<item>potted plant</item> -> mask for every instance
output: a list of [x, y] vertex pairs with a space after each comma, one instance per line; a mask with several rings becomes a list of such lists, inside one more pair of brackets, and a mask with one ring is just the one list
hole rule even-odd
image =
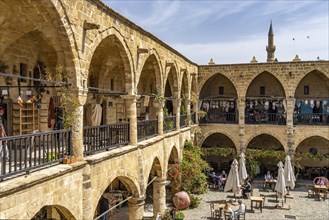
[[153, 106], [156, 108], [164, 107], [164, 105], [165, 97], [160, 94], [154, 93], [152, 93], [152, 97], [154, 97]]
[[175, 214], [175, 220], [183, 220], [185, 216], [183, 212], [181, 211], [177, 211]]

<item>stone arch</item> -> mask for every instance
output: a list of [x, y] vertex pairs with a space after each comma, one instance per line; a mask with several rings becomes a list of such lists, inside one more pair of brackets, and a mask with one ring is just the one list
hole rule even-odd
[[[1, 2], [0, 4], [2, 9], [0, 12], [3, 16], [4, 20], [1, 24], [2, 36], [0, 43], [0, 56], [6, 48], [27, 33], [36, 30], [40, 31], [47, 41], [54, 49], [58, 58], [58, 63], [63, 64], [66, 73], [68, 77], [68, 81], [74, 86], [78, 86], [77, 83], [77, 67], [74, 63], [74, 59], [78, 59], [73, 51], [78, 51], [74, 35], [70, 34], [72, 31], [71, 26], [65, 24], [70, 23], [66, 11], [62, 4], [52, 0], [44, 1], [38, 0], [31, 2], [23, 2], [20, 0], [15, 1], [10, 1], [10, 3]], [[16, 7], [19, 6], [24, 5], [24, 7]]]
[[176, 146], [172, 146], [172, 148], [171, 148], [169, 156], [167, 160], [168, 164], [172, 162], [173, 163], [175, 163], [179, 162], [179, 152]]
[[258, 132], [250, 137], [247, 141], [245, 147], [246, 145], [246, 149], [248, 148], [251, 142], [252, 141], [256, 138], [262, 135], [267, 135], [272, 137], [278, 141], [281, 145], [285, 152], [288, 152], [287, 146], [286, 146], [283, 144], [284, 142], [279, 135], [275, 134], [275, 133], [259, 131], [260, 132]]
[[97, 206], [98, 203], [103, 193], [110, 184], [117, 178], [123, 183], [127, 189], [131, 191], [133, 197], [138, 198], [141, 196], [140, 184], [139, 183], [135, 176], [133, 176], [133, 174], [128, 171], [124, 169], [118, 169], [112, 176], [112, 178], [110, 178], [101, 186], [100, 186], [96, 189], [94, 189], [98, 191], [95, 193], [94, 201], [93, 199], [92, 213], [95, 213]]
[[317, 135], [305, 133], [304, 132], [303, 136], [301, 136], [298, 140], [297, 138], [295, 144], [296, 148], [304, 141], [307, 139], [314, 137], [317, 137], [322, 138], [328, 140], [329, 140], [328, 137], [320, 133], [316, 134]]
[[174, 114], [175, 106], [176, 103], [174, 103], [172, 98], [174, 98], [178, 96], [178, 78], [177, 69], [174, 67], [176, 66], [171, 66], [168, 72], [168, 74], [166, 74], [164, 81], [164, 90], [163, 88], [164, 93], [164, 97], [168, 98], [165, 101], [165, 106], [169, 115], [173, 115]]
[[216, 93], [218, 97], [218, 80], [220, 80], [220, 78], [223, 78], [222, 82], [224, 83], [220, 84], [229, 88], [225, 89], [229, 91], [228, 94], [224, 94], [226, 93], [225, 90], [223, 95], [227, 97], [228, 96], [232, 96], [233, 98], [237, 98], [238, 95], [237, 90], [235, 86], [231, 80], [225, 75], [221, 73], [214, 73], [216, 74], [212, 74], [212, 76], [208, 78], [200, 88], [200, 94], [199, 96], [201, 99], [206, 97], [207, 89], [211, 89], [214, 85], [212, 85], [217, 83], [217, 87], [211, 91], [208, 91], [214, 96]]
[[156, 53], [154, 53], [150, 55], [144, 60], [141, 71], [139, 71], [140, 73], [136, 81], [137, 94], [138, 92], [140, 83], [143, 78], [143, 71], [147, 71], [148, 69], [145, 68], [152, 66], [154, 71], [155, 77], [156, 87], [156, 91], [153, 91], [159, 94], [163, 93], [162, 92], [162, 87], [161, 89], [162, 81], [162, 70], [160, 60]]
[[215, 129], [210, 131], [203, 134], [203, 135], [198, 142], [198, 146], [202, 146], [206, 139], [212, 135], [215, 134], [221, 134], [225, 136], [231, 140], [235, 147], [238, 153], [239, 148], [238, 150], [239, 145], [232, 135], [231, 134], [220, 129]]
[[181, 97], [183, 94], [184, 91], [186, 93], [184, 94], [189, 94], [189, 87], [190, 89], [189, 83], [190, 79], [189, 81], [189, 75], [187, 71], [181, 71], [181, 74], [179, 84], [180, 85], [179, 88], [179, 93]]
[[328, 165], [329, 163], [329, 147], [328, 149], [329, 143], [329, 139], [325, 137], [318, 135], [310, 135], [306, 137], [305, 138], [304, 136], [302, 140], [299, 140], [298, 144], [296, 146], [295, 153], [300, 152], [306, 153], [310, 152], [311, 148], [312, 148], [316, 149], [316, 153], [320, 153], [326, 155], [327, 155], [323, 160], [317, 161], [313, 160], [310, 158], [304, 158], [299, 161], [300, 166], [317, 167], [323, 167]]
[[197, 82], [197, 78], [196, 74], [194, 74], [192, 75], [191, 86], [191, 93], [196, 93], [194, 94], [198, 95], [198, 89]]
[[161, 163], [158, 157], [156, 155], [153, 160], [152, 166], [150, 168], [148, 172], [145, 172], [150, 176], [154, 176], [154, 177], [156, 176], [160, 178], [162, 178], [164, 174], [163, 167], [161, 164]]
[[[266, 90], [264, 96], [268, 96], [285, 97], [286, 92], [283, 85], [285, 84], [281, 79], [271, 73], [267, 71], [264, 71], [257, 74], [252, 78], [250, 80], [247, 84], [248, 86], [246, 89], [245, 93], [245, 97], [262, 96], [264, 95], [260, 94], [259, 93], [259, 87], [264, 85]], [[270, 83], [273, 84], [274, 82], [274, 85], [270, 85]], [[277, 91], [276, 88], [280, 88]]]
[[132, 53], [123, 35], [115, 27], [111, 27], [102, 32], [96, 36], [95, 40], [93, 42], [90, 46], [90, 50], [85, 52], [86, 56], [86, 69], [89, 71], [92, 61], [92, 59], [96, 51], [100, 44], [101, 44], [105, 41], [103, 40], [109, 39], [109, 37], [113, 37], [113, 39], [116, 39], [116, 45], [120, 47], [119, 50], [120, 57], [121, 57], [124, 68], [125, 74], [125, 89], [128, 94], [133, 94], [134, 92], [134, 87], [135, 79], [134, 66], [132, 57]]
[[[301, 78], [298, 80], [295, 89], [294, 93], [294, 97], [299, 98], [316, 97], [321, 98], [325, 98], [329, 97], [329, 77], [325, 73], [320, 71], [316, 69], [313, 70], [307, 73]], [[309, 94], [304, 95], [304, 87], [305, 85], [309, 86]]]
[[59, 205], [45, 205], [36, 213], [32, 219], [33, 220], [41, 219], [50, 218], [47, 214], [48, 211], [51, 212], [51, 218], [57, 219], [59, 216], [61, 220], [62, 219], [64, 218], [67, 219], [74, 220], [76, 219], [72, 214], [66, 207]]
[[[208, 82], [211, 77], [215, 77], [214, 76], [219, 74], [227, 78], [234, 86], [235, 88], [234, 80], [232, 79], [231, 75], [224, 72], [220, 73], [222, 72], [214, 72], [210, 74], [207, 74], [207, 77], [203, 79], [201, 78], [200, 82], [199, 80], [198, 83], [198, 89], [201, 93], [201, 91], [204, 86], [206, 82]], [[236, 88], [235, 89], [235, 91], [237, 91]]]

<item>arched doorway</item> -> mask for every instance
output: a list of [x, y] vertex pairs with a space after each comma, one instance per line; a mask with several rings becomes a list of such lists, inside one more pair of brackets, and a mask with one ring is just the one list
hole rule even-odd
[[297, 87], [295, 92], [295, 96], [294, 123], [296, 125], [329, 125], [329, 79], [324, 74], [317, 70], [314, 70], [303, 77], [303, 78], [299, 83]]
[[73, 220], [75, 219], [73, 215], [71, 214], [69, 210], [62, 206], [56, 205], [49, 205], [41, 208], [34, 216], [31, 220], [53, 219], [60, 220]]
[[284, 147], [280, 141], [275, 137], [271, 135], [267, 134], [260, 134], [255, 137], [248, 143], [246, 153], [247, 165], [252, 163], [257, 165], [257, 170], [251, 172], [255, 175], [265, 175], [269, 169], [272, 173], [277, 174], [277, 169], [278, 171], [277, 165], [279, 161], [284, 161], [285, 155]]
[[[12, 75], [17, 75], [51, 81], [62, 81], [70, 83], [76, 88], [76, 80], [74, 58], [69, 37], [66, 33], [62, 20], [57, 10], [51, 1], [45, 2], [39, 1], [27, 2], [20, 0], [15, 1], [4, 1], [0, 2], [0, 12], [2, 19], [0, 26], [1, 30], [0, 49], [0, 66], [6, 67], [0, 72]], [[2, 91], [0, 99], [0, 107], [6, 109], [3, 118], [5, 122], [5, 128], [8, 136], [15, 135], [31, 134], [36, 131], [45, 131], [58, 130], [62, 128], [62, 122], [61, 117], [56, 117], [62, 113], [60, 109], [59, 88], [51, 84], [47, 84], [25, 79], [19, 80], [9, 77], [4, 77], [0, 76], [0, 86]], [[26, 109], [35, 108], [34, 112], [26, 112], [18, 114], [19, 105], [17, 101], [20, 96], [22, 104]], [[26, 117], [35, 118], [34, 122], [27, 121]], [[30, 10], [22, 10], [21, 5], [22, 5]], [[50, 103], [55, 108], [49, 108]]]
[[200, 110], [204, 111], [207, 113], [205, 117], [200, 119], [200, 123], [238, 123], [238, 112], [236, 100], [237, 100], [237, 94], [236, 89], [232, 82], [225, 76], [223, 74], [217, 73], [208, 79], [201, 89], [200, 94]]
[[[89, 69], [89, 75], [88, 84], [89, 90], [86, 104], [85, 105], [85, 115], [84, 124], [88, 126], [96, 126], [117, 123], [125, 121], [126, 118], [124, 100], [119, 96], [127, 93], [126, 90], [127, 79], [131, 79], [131, 72], [129, 63], [126, 52], [121, 42], [115, 35], [111, 35], [102, 40], [100, 44], [97, 47], [92, 57]], [[99, 116], [93, 120], [93, 115]], [[97, 114], [91, 111], [97, 111]]]
[[228, 174], [230, 167], [231, 163], [236, 156], [236, 147], [234, 143], [231, 139], [231, 138], [224, 134], [220, 133], [214, 133], [210, 135], [203, 141], [203, 142], [201, 146], [204, 153], [205, 160], [209, 163], [216, 173], [218, 175], [223, 171], [224, 171]]
[[313, 136], [307, 138], [300, 142], [296, 149], [295, 158], [297, 164], [304, 178], [313, 179], [317, 176], [324, 176], [329, 177], [329, 172], [328, 168], [329, 162], [329, 140], [325, 138], [318, 136]]
[[287, 106], [285, 98], [285, 92], [283, 87], [279, 80], [269, 72], [263, 72], [256, 76], [252, 81], [249, 86], [246, 94], [245, 117], [245, 124], [275, 124], [286, 125], [286, 112]]
[[[113, 180], [104, 191], [98, 201], [98, 203], [94, 213], [94, 218], [99, 216], [106, 212], [105, 219], [129, 219], [129, 206], [128, 202], [123, 202], [128, 200], [131, 196], [137, 196], [137, 195], [134, 183], [128, 177], [119, 176], [113, 179]], [[116, 206], [116, 208], [113, 207]]]
[[141, 99], [137, 100], [137, 117], [138, 121], [137, 124], [137, 128], [138, 140], [141, 140], [157, 135], [158, 131], [158, 122], [157, 117], [158, 109], [164, 107], [159, 105], [163, 103], [162, 102], [163, 94], [161, 90], [161, 76], [159, 63], [155, 55], [151, 55], [151, 56], [147, 58], [144, 64], [138, 81], [137, 90], [137, 94], [141, 96]]
[[165, 181], [162, 176], [162, 170], [160, 162], [158, 158], [156, 157], [153, 162], [149, 175], [148, 180], [146, 191], [146, 196], [144, 210], [144, 216], [151, 217], [151, 216], [156, 217], [159, 212], [163, 213], [166, 207], [165, 198], [166, 198], [164, 181]]

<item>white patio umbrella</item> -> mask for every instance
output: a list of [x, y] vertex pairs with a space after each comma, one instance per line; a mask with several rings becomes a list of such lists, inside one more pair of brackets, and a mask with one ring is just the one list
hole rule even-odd
[[282, 200], [282, 207], [283, 205], [284, 196], [286, 195], [287, 191], [285, 181], [284, 172], [283, 163], [280, 161], [277, 166], [279, 167], [278, 170], [278, 176], [275, 188], [276, 192], [277, 190], [278, 196], [281, 196]]
[[239, 173], [240, 183], [243, 184], [245, 179], [248, 177], [247, 171], [246, 169], [245, 158], [245, 154], [243, 152], [240, 154], [239, 165]]
[[240, 184], [238, 172], [238, 163], [236, 159], [234, 159], [231, 165], [231, 166], [228, 177], [227, 178], [226, 183], [224, 189], [225, 192], [232, 190], [232, 191], [234, 194], [234, 196], [239, 193], [240, 189]]
[[289, 187], [294, 190], [296, 178], [295, 177], [293, 169], [291, 163], [291, 159], [289, 155], [287, 155], [285, 159], [284, 170], [284, 174], [286, 186], [288, 187], [288, 191], [289, 191]]

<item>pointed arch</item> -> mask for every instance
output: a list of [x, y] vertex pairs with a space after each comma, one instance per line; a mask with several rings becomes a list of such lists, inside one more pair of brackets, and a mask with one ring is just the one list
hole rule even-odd
[[[252, 78], [248, 84], [248, 87], [245, 94], [245, 97], [250, 97], [269, 96], [280, 97], [284, 97], [286, 96], [286, 92], [283, 86], [285, 82], [282, 82], [280, 78], [277, 77], [271, 73], [267, 71], [263, 71]], [[260, 94], [260, 87], [264, 87], [265, 88], [265, 92], [264, 94]]]
[[[70, 25], [64, 25], [70, 23], [69, 19], [66, 13], [66, 10], [62, 3], [54, 0], [50, 0], [46, 1], [38, 0], [26, 2], [21, 0], [14, 1], [0, 2], [0, 14], [2, 15], [3, 21], [0, 27], [2, 31], [0, 42], [0, 57], [7, 48], [25, 35], [36, 30], [40, 32], [51, 47], [53, 47], [57, 57], [57, 64], [63, 65], [66, 74], [69, 82], [74, 86], [78, 86], [78, 76], [77, 68], [80, 66], [76, 66], [74, 60], [78, 60], [79, 55], [74, 34], [72, 34], [72, 29]], [[24, 8], [28, 8], [29, 10], [22, 9], [21, 5], [24, 5]], [[36, 39], [35, 43], [38, 43]], [[77, 65], [80, 65], [78, 61]]]
[[[252, 148], [254, 147], [250, 145], [253, 144], [258, 144], [253, 142], [257, 141], [258, 138], [261, 143], [262, 141], [262, 145], [264, 145], [264, 142], [271, 142], [273, 139], [276, 143], [275, 144], [276, 148], [274, 149], [280, 149], [282, 148], [285, 152], [289, 152], [288, 151], [287, 147], [283, 144], [284, 142], [280, 137], [280, 136], [274, 133], [260, 131], [250, 137], [247, 141], [246, 144], [246, 148]], [[277, 145], [279, 144], [280, 146]], [[258, 148], [257, 146], [256, 148]]]
[[[118, 52], [123, 65], [124, 71], [125, 85], [125, 89], [128, 94], [133, 94], [134, 90], [135, 76], [134, 68], [131, 50], [128, 46], [124, 37], [116, 27], [111, 27], [97, 35], [95, 39], [90, 46], [89, 50], [85, 52], [86, 60], [86, 69], [89, 71], [94, 57], [98, 49], [110, 42], [118, 48]], [[106, 52], [110, 55], [110, 50]], [[88, 71], [88, 76], [90, 74]]]
[[[295, 97], [298, 98], [319, 97], [317, 98], [328, 98], [329, 96], [329, 77], [327, 76], [322, 72], [316, 69], [313, 70], [309, 72], [298, 81], [297, 82], [296, 88], [294, 94]], [[309, 94], [304, 94], [304, 86], [308, 86], [309, 90]]]
[[[236, 98], [237, 98], [237, 91], [235, 86], [231, 80], [228, 77], [221, 73], [216, 73], [211, 76], [203, 85], [200, 90], [200, 94], [199, 97], [200, 99], [216, 97], [221, 96]], [[224, 94], [219, 95], [219, 87], [223, 87], [224, 91]]]
[[45, 205], [47, 206], [43, 206], [32, 218], [32, 220], [45, 219], [49, 217], [48, 214], [48, 212], [52, 213], [52, 216], [50, 217], [54, 217], [55, 213], [61, 219], [67, 219], [74, 220], [76, 219], [72, 214], [66, 207], [59, 205]]
[[138, 181], [134, 175], [130, 172], [124, 169], [119, 169], [115, 171], [117, 172], [108, 171], [112, 174], [110, 178], [109, 178], [100, 186], [99, 186], [95, 189], [95, 198], [97, 198], [93, 200], [92, 213], [95, 213], [96, 208], [99, 201], [103, 193], [113, 181], [117, 178], [121, 181], [130, 192], [133, 196], [139, 198], [141, 195], [140, 185]]

